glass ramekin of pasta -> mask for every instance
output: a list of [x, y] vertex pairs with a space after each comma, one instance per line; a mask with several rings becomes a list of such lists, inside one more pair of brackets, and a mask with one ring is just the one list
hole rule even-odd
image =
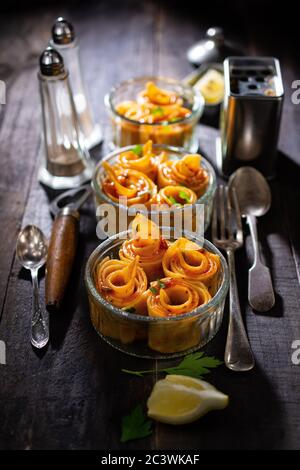
[[195, 127], [204, 110], [204, 99], [200, 93], [188, 85], [174, 79], [159, 77], [141, 77], [122, 82], [111, 90], [105, 97], [105, 105], [111, 118], [112, 130], [112, 147], [122, 147], [134, 144], [145, 144], [150, 138], [154, 143], [182, 147], [193, 152], [197, 151], [198, 144], [195, 132]]
[[151, 220], [156, 220], [158, 224], [174, 227], [181, 217], [182, 222], [190, 222], [184, 228], [197, 233], [204, 233], [210, 222], [214, 195], [216, 187], [216, 176], [213, 168], [209, 162], [199, 154], [189, 154], [186, 150], [162, 145], [154, 145], [150, 139], [143, 145], [130, 146], [115, 150], [98, 163], [93, 176], [92, 183], [98, 221], [108, 203], [115, 211], [116, 221], [113, 230], [107, 235], [112, 235], [128, 228], [136, 213], [139, 212], [146, 216], [151, 215]]
[[101, 337], [116, 349], [128, 354], [145, 358], [169, 358], [184, 355], [203, 346], [214, 337], [221, 325], [225, 300], [228, 288], [228, 271], [225, 259], [213, 244], [188, 232], [177, 240], [164, 238], [165, 228], [157, 225], [139, 213], [133, 221], [131, 229], [111, 237], [99, 245], [89, 257], [85, 272], [85, 281], [88, 295], [92, 324]]

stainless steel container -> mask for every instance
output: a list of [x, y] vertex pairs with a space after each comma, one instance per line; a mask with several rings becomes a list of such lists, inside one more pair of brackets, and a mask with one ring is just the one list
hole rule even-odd
[[279, 62], [276, 58], [268, 57], [229, 57], [224, 62], [225, 94], [223, 106], [221, 112], [221, 137], [217, 141], [217, 150], [218, 166], [223, 176], [228, 177], [238, 168], [245, 165], [254, 167], [264, 174], [266, 178], [272, 178], [275, 174], [275, 168], [277, 152], [277, 146], [281, 116], [284, 93]]

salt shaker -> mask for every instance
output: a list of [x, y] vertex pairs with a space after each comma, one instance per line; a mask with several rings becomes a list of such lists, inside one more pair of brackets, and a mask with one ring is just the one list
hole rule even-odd
[[40, 57], [40, 70], [38, 74], [42, 107], [43, 129], [43, 135], [45, 147], [45, 161], [39, 172], [39, 180], [44, 184], [54, 189], [65, 189], [75, 187], [90, 179], [93, 171], [94, 166], [86, 147], [84, 137], [80, 128], [70, 87], [68, 71], [65, 69], [63, 60], [60, 54], [49, 46]]
[[67, 21], [63, 18], [59, 17], [54, 24], [52, 28], [52, 38], [49, 43], [53, 47], [62, 55], [65, 65], [69, 72], [70, 76], [70, 81], [74, 102], [81, 128], [85, 138], [87, 148], [90, 149], [98, 144], [102, 141], [102, 134], [100, 125], [95, 123], [82, 75], [79, 52], [79, 47], [72, 24]]

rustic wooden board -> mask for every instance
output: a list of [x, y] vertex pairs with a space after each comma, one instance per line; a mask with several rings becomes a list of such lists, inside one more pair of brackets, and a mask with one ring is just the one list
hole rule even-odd
[[[291, 364], [291, 342], [299, 338], [300, 276], [299, 189], [299, 126], [300, 108], [290, 102], [290, 84], [299, 74], [295, 48], [277, 44], [275, 30], [266, 37], [260, 24], [253, 31], [247, 11], [235, 4], [234, 14], [224, 16], [220, 12], [197, 15], [187, 9], [174, 9], [174, 3], [142, 2], [95, 2], [71, 9], [55, 6], [19, 15], [8, 13], [1, 18], [0, 55], [1, 70], [8, 85], [8, 99], [0, 114], [1, 164], [0, 187], [2, 242], [0, 246], [0, 301], [2, 315], [0, 337], [7, 342], [7, 366], [0, 365], [0, 448], [7, 449], [146, 449], [226, 449], [299, 448], [300, 416], [299, 407], [300, 367]], [[159, 73], [181, 78], [191, 70], [184, 57], [186, 48], [202, 34], [207, 26], [218, 21], [237, 37], [241, 37], [249, 51], [254, 53], [278, 55], [282, 62], [287, 93], [284, 109], [280, 145], [281, 155], [277, 180], [272, 183], [273, 204], [270, 213], [259, 222], [263, 251], [272, 271], [277, 297], [276, 307], [267, 315], [254, 315], [247, 305], [247, 270], [252, 258], [251, 240], [246, 236], [246, 248], [238, 254], [238, 278], [241, 302], [257, 363], [256, 369], [247, 374], [235, 374], [222, 367], [212, 373], [209, 380], [232, 397], [229, 408], [221, 413], [212, 413], [195, 424], [178, 428], [158, 424], [152, 437], [124, 445], [120, 444], [120, 421], [137, 403], [145, 401], [156, 378], [155, 374], [143, 380], [120, 373], [122, 367], [133, 369], [159, 367], [155, 362], [130, 358], [115, 351], [98, 338], [90, 323], [83, 279], [84, 262], [97, 244], [93, 204], [86, 204], [82, 214], [79, 248], [71, 284], [65, 301], [64, 313], [50, 318], [51, 338], [49, 348], [37, 354], [31, 347], [29, 341], [31, 293], [29, 274], [20, 269], [14, 254], [15, 239], [19, 228], [27, 223], [37, 223], [48, 235], [52, 226], [48, 210], [48, 196], [37, 182], [36, 175], [42, 153], [39, 126], [39, 107], [36, 77], [38, 56], [47, 41], [48, 31], [53, 19], [62, 13], [73, 20], [81, 39], [82, 59], [95, 113], [105, 128], [105, 137], [110, 134], [102, 98], [112, 84], [135, 75]], [[218, 131], [200, 125], [199, 136], [201, 150], [215, 164], [214, 141]], [[225, 343], [227, 317], [220, 332], [204, 350], [222, 359]], [[41, 275], [41, 294], [44, 281]]]

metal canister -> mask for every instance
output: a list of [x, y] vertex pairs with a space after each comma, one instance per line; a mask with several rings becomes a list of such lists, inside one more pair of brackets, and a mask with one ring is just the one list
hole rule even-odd
[[229, 57], [224, 62], [225, 95], [221, 113], [221, 120], [220, 124], [221, 136], [217, 143], [218, 166], [223, 176], [228, 177], [238, 168], [245, 165], [254, 167], [258, 170], [267, 178], [274, 177], [276, 168], [277, 148], [284, 94], [279, 61], [272, 57]]

